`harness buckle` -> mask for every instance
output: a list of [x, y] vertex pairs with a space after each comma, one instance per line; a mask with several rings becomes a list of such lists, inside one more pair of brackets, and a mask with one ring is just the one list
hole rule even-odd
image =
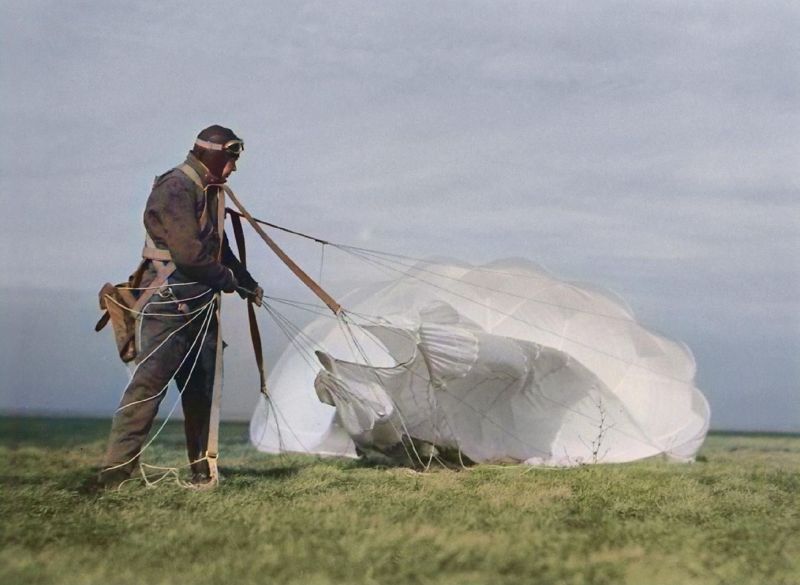
[[177, 298], [174, 293], [174, 292], [170, 286], [166, 286], [159, 289], [157, 293], [162, 299], [169, 300], [177, 300]]

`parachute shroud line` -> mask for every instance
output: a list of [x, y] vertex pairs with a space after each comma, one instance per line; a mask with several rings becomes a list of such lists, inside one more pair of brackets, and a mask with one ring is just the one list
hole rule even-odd
[[323, 301], [334, 314], [338, 314], [341, 310], [341, 306], [317, 283], [294, 262], [266, 233], [259, 224], [241, 203], [229, 187], [224, 186], [225, 191], [243, 216], [274, 253], [285, 263], [293, 273]]

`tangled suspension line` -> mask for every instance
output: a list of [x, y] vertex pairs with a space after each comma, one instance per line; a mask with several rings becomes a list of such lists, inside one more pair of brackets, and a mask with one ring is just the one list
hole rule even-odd
[[[207, 460], [207, 455], [187, 464], [174, 467], [166, 467], [149, 464], [140, 460], [143, 454], [152, 446], [169, 422], [181, 400], [199, 360], [202, 348], [213, 320], [217, 298], [214, 297], [197, 310], [195, 316], [179, 328], [174, 331], [157, 346], [142, 360], [137, 364], [136, 368], [152, 356], [161, 348], [179, 331], [188, 326], [198, 318], [202, 316], [202, 320], [198, 331], [178, 366], [170, 377], [170, 381], [155, 395], [143, 400], [133, 402], [120, 406], [117, 413], [131, 406], [157, 398], [166, 392], [172, 379], [183, 366], [187, 359], [194, 351], [194, 358], [184, 383], [178, 390], [178, 396], [171, 407], [166, 416], [157, 429], [139, 451], [127, 460], [121, 463], [104, 469], [104, 471], [111, 471], [126, 466], [139, 460], [138, 466], [141, 478], [148, 487], [156, 486], [170, 477], [174, 478], [177, 484], [186, 488], [194, 488], [191, 484], [180, 479], [179, 470]], [[155, 480], [147, 473], [146, 469], [151, 469], [157, 472], [158, 476]], [[120, 485], [119, 488], [136, 478], [125, 479]], [[140, 314], [145, 316], [153, 314], [144, 311]]]

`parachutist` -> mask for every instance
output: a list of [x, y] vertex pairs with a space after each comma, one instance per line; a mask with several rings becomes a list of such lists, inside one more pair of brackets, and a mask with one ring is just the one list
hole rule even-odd
[[134, 307], [124, 307], [136, 315], [135, 369], [115, 414], [99, 479], [104, 485], [114, 485], [128, 478], [137, 465], [160, 404], [172, 378], [178, 382], [185, 419], [184, 429], [193, 482], [206, 478], [216, 484], [216, 423], [213, 418], [218, 417], [222, 342], [219, 332], [220, 293], [245, 289], [253, 292], [241, 296], [260, 304], [264, 292], [231, 250], [224, 229], [225, 207], [225, 182], [236, 169], [236, 163], [244, 149], [244, 142], [230, 129], [215, 124], [200, 132], [184, 163], [156, 178], [144, 212], [146, 242], [142, 255], [144, 259], [137, 273], [141, 280], [127, 288], [136, 294]]

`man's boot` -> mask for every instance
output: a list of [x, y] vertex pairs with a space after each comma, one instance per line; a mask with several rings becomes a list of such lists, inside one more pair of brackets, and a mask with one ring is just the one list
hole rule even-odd
[[208, 463], [205, 459], [191, 464], [191, 471], [192, 473], [190, 481], [194, 486], [200, 487], [204, 487], [211, 483], [211, 477]]
[[130, 479], [131, 476], [129, 471], [123, 468], [101, 470], [97, 477], [98, 484], [105, 490], [113, 490], [118, 489], [126, 480]]

